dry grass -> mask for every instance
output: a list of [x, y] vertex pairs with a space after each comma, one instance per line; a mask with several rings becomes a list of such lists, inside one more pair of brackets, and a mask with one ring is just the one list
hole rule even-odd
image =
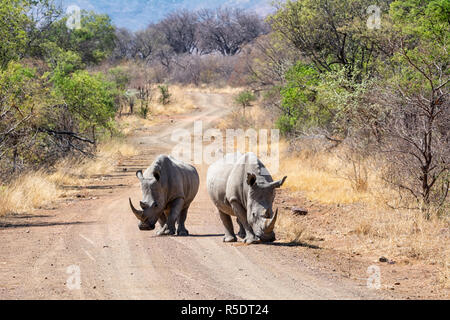
[[221, 87], [216, 87], [209, 85], [204, 84], [197, 86], [193, 86], [193, 85], [185, 87], [186, 88], [190, 91], [195, 92], [207, 93], [228, 94], [235, 95], [239, 94], [242, 90], [245, 90], [243, 88], [227, 86]]
[[245, 109], [245, 115], [242, 107], [236, 106], [228, 116], [224, 118], [218, 123], [217, 127], [220, 129], [228, 129], [232, 128], [249, 129], [247, 128], [263, 129], [272, 128], [272, 120], [265, 110], [260, 107], [256, 102], [254, 105]]
[[0, 199], [0, 216], [10, 213], [16, 213], [28, 211], [46, 204], [59, 197], [62, 191], [58, 187], [56, 183], [51, 181], [46, 173], [42, 171], [38, 171], [36, 172], [24, 174], [9, 185], [2, 189]]
[[[310, 212], [306, 217], [300, 218], [285, 210], [280, 211], [275, 231], [283, 241], [298, 243], [309, 243], [320, 238], [320, 246], [351, 254], [356, 252], [372, 260], [385, 256], [401, 264], [424, 263], [435, 266], [440, 274], [438, 280], [442, 287], [450, 287], [450, 217], [439, 218], [435, 216], [429, 221], [424, 218], [420, 211], [412, 210], [395, 210], [386, 204], [395, 206], [399, 204], [399, 193], [382, 180], [383, 164], [380, 160], [362, 159], [343, 147], [328, 151], [315, 140], [301, 142], [300, 148], [294, 148], [286, 141], [280, 141], [278, 146], [280, 153], [279, 169], [274, 178], [279, 179], [285, 175], [289, 176], [283, 188], [288, 190], [296, 205], [301, 206], [307, 205]], [[235, 128], [269, 128], [273, 127], [270, 117], [256, 103], [256, 107], [248, 108], [244, 119], [242, 109], [238, 108], [219, 124], [220, 129]], [[269, 172], [275, 173], [273, 169], [268, 165]], [[305, 203], [297, 201], [300, 197]]]
[[375, 259], [382, 255], [399, 262], [409, 263], [419, 261], [437, 266], [441, 273], [441, 280], [443, 287], [449, 287], [450, 243], [450, 220], [448, 216], [442, 218], [434, 217], [427, 221], [419, 210], [395, 210], [387, 206], [387, 202], [396, 203], [398, 196], [379, 176], [380, 170], [373, 171], [370, 163], [364, 164], [367, 175], [364, 180], [364, 189], [355, 184], [355, 172], [352, 162], [345, 161], [338, 153], [344, 151], [326, 152], [313, 152], [305, 151], [289, 155], [286, 151], [280, 161], [280, 175], [289, 175], [285, 185], [292, 193], [301, 195], [321, 207], [330, 208], [316, 215], [311, 215], [299, 226], [299, 219], [292, 217], [280, 221], [278, 228], [287, 235], [288, 240], [305, 238], [305, 234], [313, 234], [328, 240], [324, 243], [331, 248], [350, 253], [356, 252]]
[[11, 213], [18, 213], [29, 212], [35, 209], [46, 205], [54, 201], [64, 194], [62, 187], [67, 186], [79, 185], [83, 183], [83, 179], [88, 179], [96, 175], [100, 175], [108, 173], [112, 171], [122, 158], [132, 156], [138, 153], [136, 149], [123, 141], [117, 140], [111, 140], [99, 145], [96, 158], [79, 160], [75, 159], [65, 159], [57, 163], [53, 172], [46, 172], [42, 170], [36, 172], [26, 173], [8, 185], [3, 187], [0, 194], [0, 216]]
[[[285, 186], [294, 191], [304, 191], [311, 200], [315, 200], [327, 204], [348, 204], [360, 202], [375, 204], [378, 198], [374, 195], [379, 189], [368, 190], [368, 185], [364, 188], [356, 188], [349, 177], [351, 176], [351, 164], [345, 163], [335, 155], [329, 154], [319, 154], [308, 156], [302, 154], [288, 157], [280, 161], [280, 171], [290, 173]], [[369, 182], [375, 181], [376, 177], [371, 174]]]
[[158, 119], [155, 118], [145, 119], [137, 115], [133, 114], [133, 115], [122, 116], [122, 117], [116, 119], [117, 122], [121, 133], [127, 136], [128, 136], [132, 135], [135, 130], [151, 126], [157, 123], [158, 123]]
[[306, 226], [296, 220], [294, 216], [286, 212], [280, 212], [277, 219], [275, 231], [277, 234], [281, 234], [282, 238], [287, 241], [291, 243], [297, 243], [301, 242], [301, 240], [305, 239], [306, 233], [305, 234]]
[[189, 97], [189, 95], [186, 95], [187, 88], [182, 86], [174, 85], [169, 85], [169, 92], [171, 95], [170, 99], [170, 103], [166, 105], [162, 105], [159, 101], [160, 93], [158, 88], [154, 86], [153, 91], [157, 93], [153, 100], [151, 108], [151, 113], [157, 116], [162, 115], [169, 116], [177, 114], [181, 114], [186, 113], [193, 110], [197, 108], [194, 103]]
[[[116, 120], [122, 133], [128, 136], [132, 134], [137, 130], [154, 125], [159, 122], [161, 116], [172, 116], [187, 113], [197, 108], [190, 97], [186, 92], [191, 90], [190, 88], [174, 85], [169, 85], [169, 93], [171, 94], [170, 103], [164, 105], [159, 102], [160, 92], [157, 85], [151, 87], [153, 94], [152, 98], [149, 104], [149, 112], [146, 119], [136, 113], [130, 115], [129, 106], [123, 106], [123, 113], [122, 117], [118, 117]], [[138, 112], [141, 102], [138, 100], [135, 105], [135, 112]]]

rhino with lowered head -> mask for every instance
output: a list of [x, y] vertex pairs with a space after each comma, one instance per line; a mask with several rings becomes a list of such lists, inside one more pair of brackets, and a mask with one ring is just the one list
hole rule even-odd
[[207, 187], [209, 195], [217, 208], [225, 228], [225, 233], [224, 242], [232, 242], [237, 241], [233, 228], [231, 216], [236, 216], [240, 229], [238, 236], [244, 239], [245, 243], [249, 244], [260, 241], [265, 242], [271, 242], [275, 240], [274, 228], [278, 210], [274, 214], [272, 207], [275, 195], [274, 189], [281, 187], [287, 177], [279, 181], [274, 181], [265, 166], [257, 157], [254, 153], [247, 153], [243, 155], [239, 153], [225, 155], [223, 159], [218, 160], [209, 167], [207, 175]]
[[175, 223], [178, 222], [177, 235], [184, 236], [188, 236], [188, 231], [185, 227], [185, 222], [190, 204], [194, 200], [199, 188], [199, 177], [196, 169], [192, 166], [176, 159], [170, 156], [160, 155], [144, 173], [140, 169], [136, 174], [141, 183], [143, 198], [140, 202], [141, 210], [136, 209], [133, 205], [131, 199], [129, 199], [131, 209], [139, 221], [139, 230], [154, 230], [157, 220], [162, 228], [157, 233], [157, 235], [171, 235], [175, 234]]

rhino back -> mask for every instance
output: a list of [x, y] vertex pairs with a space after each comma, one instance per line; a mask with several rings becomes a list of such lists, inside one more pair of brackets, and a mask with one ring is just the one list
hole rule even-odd
[[230, 174], [234, 167], [236, 155], [234, 154], [227, 154], [221, 159], [217, 161], [210, 165], [208, 169], [207, 176], [207, 187], [208, 193], [211, 199], [214, 203], [216, 207], [220, 210], [229, 214], [233, 214], [230, 205], [227, 200], [226, 195], [227, 184]]
[[167, 203], [181, 197], [185, 199], [185, 205], [189, 205], [195, 197], [199, 188], [199, 177], [197, 171], [193, 166], [178, 160], [170, 156], [160, 155], [146, 171], [143, 176], [146, 177], [152, 175], [154, 171], [159, 171], [161, 176], [160, 181], [166, 193], [166, 203]]
[[264, 165], [254, 153], [250, 152], [241, 156], [235, 163], [227, 181], [226, 192], [226, 197], [228, 201], [238, 201], [245, 209], [247, 206], [247, 197], [249, 186], [247, 183], [247, 173], [254, 173], [258, 182], [273, 182], [272, 178]]

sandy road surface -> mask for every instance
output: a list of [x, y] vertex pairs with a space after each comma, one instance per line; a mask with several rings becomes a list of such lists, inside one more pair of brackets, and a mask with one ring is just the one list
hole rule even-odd
[[[317, 269], [299, 254], [299, 250], [315, 250], [310, 248], [299, 248], [280, 242], [269, 245], [222, 244], [223, 228], [205, 189], [205, 167], [199, 168], [201, 179], [200, 191], [189, 212], [186, 225], [191, 235], [187, 237], [156, 237], [154, 231], [142, 232], [138, 230], [137, 221], [130, 211], [127, 200], [129, 196], [137, 203], [141, 196], [140, 186], [133, 172], [148, 166], [157, 154], [170, 151], [174, 144], [171, 140], [171, 133], [176, 128], [193, 129], [193, 120], [204, 120], [204, 126], [228, 112], [230, 104], [226, 96], [216, 94], [190, 93], [193, 97], [199, 109], [191, 114], [174, 118], [151, 128], [142, 128], [132, 140], [142, 149], [141, 155], [123, 163], [117, 171], [105, 180], [85, 187], [93, 192], [96, 197], [70, 203], [60, 203], [54, 208], [40, 211], [32, 216], [26, 215], [12, 217], [0, 224], [0, 299], [59, 299], [290, 299], [343, 299], [380, 298], [375, 292], [367, 289], [364, 282], [355, 283], [347, 279], [340, 279]], [[73, 271], [79, 268], [81, 282], [80, 289], [69, 289], [70, 285], [76, 284]]]

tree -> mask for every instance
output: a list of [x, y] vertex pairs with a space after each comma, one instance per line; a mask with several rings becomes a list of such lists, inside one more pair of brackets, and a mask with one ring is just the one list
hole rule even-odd
[[240, 52], [243, 46], [258, 37], [258, 36], [267, 32], [267, 28], [261, 18], [254, 13], [249, 13], [237, 8], [236, 9], [226, 8], [219, 8], [215, 10], [207, 9], [201, 10], [198, 14], [200, 22], [198, 32], [200, 52], [209, 53], [214, 51], [218, 51], [225, 56], [234, 55]]
[[336, 70], [336, 66], [345, 68], [349, 77], [354, 76], [355, 72], [368, 73], [373, 67], [373, 59], [377, 55], [376, 42], [371, 38], [366, 36], [367, 32], [366, 21], [368, 17], [366, 13], [367, 8], [372, 5], [377, 5], [384, 11], [391, 1], [355, 0], [351, 1], [333, 0], [300, 0], [296, 1], [288, 1], [280, 6], [278, 11], [267, 19], [272, 28], [279, 36], [288, 41], [300, 52], [302, 56], [310, 61], [319, 72], [328, 72]]
[[91, 75], [87, 71], [81, 70], [75, 72], [71, 75], [60, 80], [57, 84], [56, 91], [67, 107], [69, 112], [73, 115], [75, 120], [79, 123], [79, 127], [80, 133], [90, 133], [91, 141], [95, 143], [96, 139], [96, 130], [102, 128], [112, 130], [112, 122], [116, 111], [114, 86], [111, 82], [107, 82], [101, 74]]
[[148, 61], [152, 59], [164, 60], [160, 57], [171, 57], [173, 50], [169, 45], [164, 35], [157, 29], [155, 25], [149, 25], [145, 30], [136, 32], [136, 45], [137, 57], [145, 61]]
[[251, 91], [241, 91], [243, 92], [239, 93], [235, 99], [235, 102], [243, 107], [243, 112], [245, 117], [245, 108], [251, 106], [251, 102], [255, 101], [256, 99], [256, 98]]
[[156, 29], [163, 35], [168, 44], [176, 54], [182, 54], [186, 53], [190, 54], [197, 50], [197, 46], [198, 40], [196, 35], [198, 23], [198, 16], [193, 12], [186, 10], [181, 10], [170, 14], [159, 23], [156, 25]]
[[0, 46], [0, 67], [5, 68], [11, 60], [17, 59], [25, 54], [26, 44], [28, 40], [26, 29], [27, 24], [29, 23], [29, 19], [26, 13], [26, 8], [23, 1], [17, 0], [0, 0], [0, 39], [1, 37]]
[[136, 35], [131, 32], [127, 29], [123, 28], [117, 28], [115, 34], [115, 47], [112, 55], [113, 59], [128, 59], [135, 58], [138, 52]]
[[384, 86], [378, 88], [378, 102], [386, 108], [386, 116], [381, 124], [384, 131], [385, 139], [382, 149], [387, 152], [388, 157], [396, 164], [396, 168], [389, 177], [389, 181], [411, 194], [421, 205], [428, 218], [431, 205], [439, 206], [443, 204], [448, 196], [449, 186], [450, 154], [450, 105], [449, 88], [450, 74], [448, 68], [450, 61], [448, 53], [450, 41], [450, 25], [449, 20], [450, 6], [447, 1], [436, 1], [398, 0], [392, 4], [390, 13], [393, 20], [394, 30], [398, 37], [398, 50], [392, 60], [390, 69], [385, 70], [387, 81]]
[[33, 127], [33, 123], [40, 107], [39, 103], [45, 94], [43, 90], [41, 90], [34, 70], [23, 66], [16, 62], [10, 62], [6, 68], [0, 72], [0, 159], [8, 159], [11, 170], [13, 172], [20, 168], [23, 159], [27, 153], [34, 139], [32, 139], [34, 132]]
[[81, 28], [72, 30], [68, 29], [66, 23], [68, 18], [65, 17], [52, 24], [52, 26], [46, 33], [46, 38], [50, 41], [55, 43], [61, 48], [67, 51], [69, 50], [78, 53], [81, 57], [83, 62], [87, 64], [96, 64], [108, 57], [112, 52], [115, 46], [115, 28], [112, 24], [109, 16], [92, 12], [82, 11], [80, 24]]

